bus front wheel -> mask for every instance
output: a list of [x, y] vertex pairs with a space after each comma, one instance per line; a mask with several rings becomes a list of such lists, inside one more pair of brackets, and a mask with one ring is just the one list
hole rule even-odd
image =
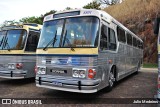
[[107, 88], [107, 91], [111, 91], [114, 85], [115, 81], [115, 74], [116, 70], [115, 67], [113, 67], [110, 72], [109, 75], [108, 84], [109, 84]]
[[141, 66], [141, 63], [139, 62], [137, 67], [136, 70], [135, 74], [138, 74]]

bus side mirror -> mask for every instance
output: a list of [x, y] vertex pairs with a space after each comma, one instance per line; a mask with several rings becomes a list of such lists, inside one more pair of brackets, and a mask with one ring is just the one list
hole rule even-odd
[[158, 35], [159, 31], [159, 28], [160, 18], [156, 18], [154, 22], [154, 27], [153, 25], [154, 29], [154, 34]]

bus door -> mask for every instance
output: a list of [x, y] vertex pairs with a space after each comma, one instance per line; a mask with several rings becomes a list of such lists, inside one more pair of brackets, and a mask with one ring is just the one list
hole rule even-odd
[[38, 30], [29, 30], [29, 32], [26, 45], [25, 51], [30, 52], [36, 52], [36, 50], [38, 43], [40, 35], [40, 31]]

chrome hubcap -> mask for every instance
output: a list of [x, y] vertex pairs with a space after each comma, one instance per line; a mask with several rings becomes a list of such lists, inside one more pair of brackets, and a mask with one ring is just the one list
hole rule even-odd
[[109, 79], [109, 83], [111, 87], [112, 87], [115, 80], [113, 72], [110, 72]]

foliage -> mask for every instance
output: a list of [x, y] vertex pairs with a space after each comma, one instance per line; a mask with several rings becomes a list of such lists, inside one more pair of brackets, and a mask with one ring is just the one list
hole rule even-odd
[[144, 49], [143, 53], [144, 57], [143, 61], [146, 63], [156, 63], [158, 62], [157, 53], [157, 35], [156, 37], [153, 33], [153, 26], [154, 20], [157, 16], [158, 13], [160, 13], [160, 2], [157, 2], [157, 0], [126, 0], [121, 3], [117, 5], [113, 5], [106, 8], [104, 10], [112, 16], [119, 21], [128, 28], [142, 39], [144, 43]]
[[143, 66], [143, 68], [158, 68], [158, 64], [154, 63], [144, 63]]
[[40, 16], [40, 18], [43, 24], [43, 21], [44, 17], [48, 15], [53, 14], [57, 11], [56, 10], [52, 10], [48, 12], [47, 12], [43, 15]]
[[89, 3], [82, 8], [91, 9], [96, 9], [100, 10], [101, 8], [100, 7], [100, 3], [97, 3], [96, 1], [92, 1], [94, 2]]
[[114, 5], [118, 3], [122, 2], [122, 0], [98, 0], [101, 4], [112, 5]]
[[31, 17], [26, 17], [19, 20], [20, 22], [25, 23], [33, 23], [42, 24], [43, 22], [41, 19], [41, 17], [37, 17], [33, 16]]
[[65, 10], [72, 10], [72, 8], [70, 7], [66, 7]]
[[12, 25], [19, 23], [14, 20], [7, 21], [6, 19], [0, 26], [0, 27]]
[[53, 14], [57, 11], [56, 10], [52, 10], [48, 12], [43, 15], [40, 16], [43, 17], [44, 17], [48, 15]]

